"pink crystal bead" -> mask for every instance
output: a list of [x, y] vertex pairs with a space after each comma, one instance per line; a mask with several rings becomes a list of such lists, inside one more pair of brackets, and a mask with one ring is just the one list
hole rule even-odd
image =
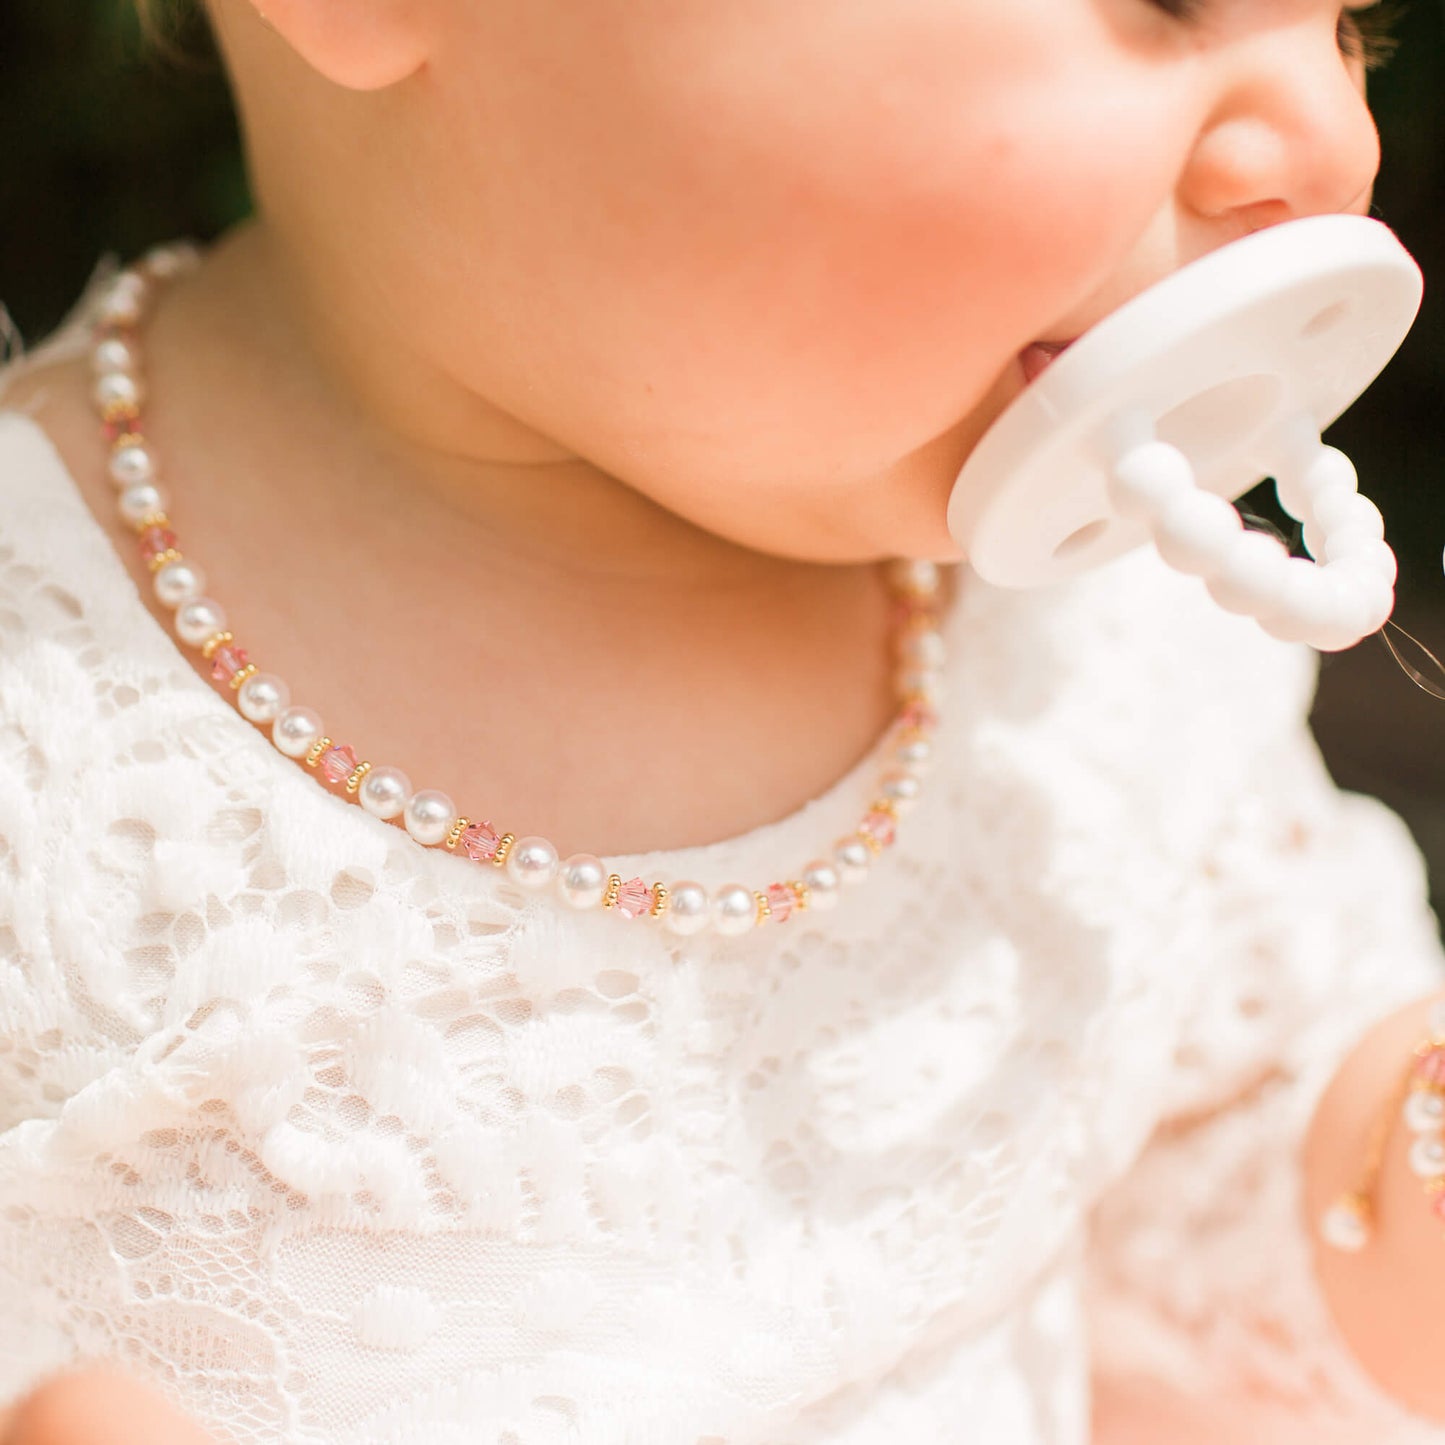
[[1434, 1089], [1445, 1091], [1445, 1047], [1438, 1046], [1433, 1048], [1421, 1058], [1417, 1068], [1418, 1075]]
[[1433, 1211], [1440, 1220], [1445, 1221], [1445, 1189], [1434, 1194], [1432, 1202]]
[[489, 862], [494, 859], [501, 841], [501, 836], [489, 822], [484, 821], [471, 824], [462, 832], [457, 844], [463, 852], [474, 861]]
[[616, 902], [616, 911], [627, 919], [636, 919], [650, 912], [654, 901], [652, 890], [647, 886], [641, 878], [635, 878], [622, 884], [619, 889]]
[[168, 551], [178, 547], [178, 538], [174, 531], [162, 526], [151, 526], [140, 533], [140, 548], [142, 559], [148, 563]]
[[865, 831], [884, 847], [892, 846], [896, 839], [896, 822], [888, 813], [880, 811], [872, 811], [865, 818], [862, 826]]
[[141, 430], [141, 423], [139, 415], [123, 415], [103, 421], [104, 433], [109, 441], [114, 442], [124, 435], [129, 434], [139, 434]]
[[765, 895], [768, 901], [770, 916], [774, 922], [783, 923], [789, 919], [797, 906], [797, 901], [792, 891], [784, 885], [775, 883], [767, 888]]
[[332, 746], [323, 755], [320, 762], [320, 771], [332, 784], [341, 784], [347, 780], [359, 764], [359, 760], [349, 744]]
[[915, 728], [921, 731], [930, 731], [937, 727], [938, 719], [937, 712], [928, 704], [920, 700], [915, 700], [908, 703], [900, 712], [899, 719], [904, 726]]
[[251, 664], [245, 648], [224, 646], [216, 650], [212, 657], [212, 679], [219, 682], [230, 682], [245, 668]]
[[900, 597], [895, 599], [890, 609], [890, 621], [895, 630], [901, 631], [912, 625], [933, 625], [937, 615], [933, 599], [918, 597]]

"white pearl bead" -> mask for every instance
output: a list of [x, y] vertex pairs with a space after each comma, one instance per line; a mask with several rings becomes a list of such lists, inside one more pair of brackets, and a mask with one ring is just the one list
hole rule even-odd
[[123, 338], [118, 336], [110, 336], [101, 340], [94, 348], [92, 354], [92, 369], [97, 376], [111, 372], [133, 373], [138, 365], [138, 358], [133, 347]]
[[684, 881], [672, 885], [663, 919], [666, 929], [679, 936], [693, 936], [706, 929], [710, 921], [711, 900], [705, 888], [696, 882]]
[[1445, 1174], [1445, 1141], [1438, 1133], [1419, 1136], [1411, 1147], [1409, 1154], [1409, 1167], [1419, 1177], [1429, 1180]]
[[930, 561], [917, 559], [896, 559], [888, 565], [887, 576], [892, 586], [896, 589], [921, 598], [931, 597], [939, 591], [941, 584], [941, 574], [938, 565]]
[[909, 629], [899, 639], [898, 656], [905, 665], [911, 668], [929, 670], [942, 668], [946, 660], [946, 645], [942, 633], [933, 628]]
[[1228, 552], [1243, 530], [1243, 523], [1236, 509], [1221, 496], [1194, 487], [1172, 499], [1157, 517], [1154, 534], [1156, 547], [1165, 562], [1176, 569], [1196, 577], [1211, 577], [1221, 570]]
[[113, 406], [138, 407], [143, 397], [143, 388], [138, 378], [126, 372], [106, 372], [96, 380], [93, 392], [94, 402], [103, 411]]
[[919, 779], [911, 773], [898, 769], [894, 769], [884, 773], [880, 780], [879, 787], [881, 795], [893, 803], [900, 814], [906, 814], [912, 811], [918, 802], [922, 791]]
[[290, 694], [288, 685], [278, 676], [268, 673], [256, 673], [245, 680], [237, 694], [238, 709], [247, 720], [259, 725], [271, 724], [289, 705]]
[[125, 487], [154, 480], [155, 474], [155, 463], [153, 455], [145, 445], [133, 444], [119, 448], [112, 453], [108, 465], [109, 476], [116, 486]]
[[841, 894], [842, 880], [837, 867], [825, 860], [814, 860], [804, 870], [801, 880], [809, 892], [809, 910], [828, 911], [837, 906]]
[[931, 704], [938, 704], [942, 682], [941, 674], [930, 669], [906, 667], [898, 672], [895, 679], [896, 690], [900, 696], [915, 696]]
[[531, 836], [518, 840], [512, 847], [505, 866], [507, 874], [512, 880], [528, 890], [540, 891], [550, 886], [558, 873], [559, 857], [555, 846], [546, 838]]
[[169, 504], [169, 496], [163, 488], [152, 482], [145, 482], [124, 488], [118, 499], [118, 509], [122, 518], [133, 526], [138, 525], [151, 515], [167, 511]]
[[174, 279], [195, 269], [200, 262], [200, 251], [194, 244], [187, 242], [174, 242], [153, 248], [143, 259], [144, 268], [154, 277], [164, 280]]
[[1284, 547], [1273, 537], [1261, 532], [1243, 532], [1231, 545], [1217, 574], [1206, 580], [1206, 586], [1217, 604], [1229, 612], [1258, 616], [1267, 616], [1279, 613], [1284, 605], [1285, 567], [1289, 559]]
[[1355, 492], [1358, 488], [1358, 475], [1349, 457], [1334, 447], [1320, 447], [1301, 470], [1289, 468], [1276, 481], [1276, 492], [1283, 509], [1296, 520], [1307, 522], [1313, 512], [1316, 516], [1318, 500], [1328, 494], [1339, 491]]
[[121, 326], [133, 326], [138, 322], [143, 312], [147, 289], [144, 278], [135, 271], [128, 270], [119, 274], [110, 284], [97, 309], [97, 319], [102, 325]]
[[1403, 1113], [1405, 1123], [1412, 1132], [1419, 1134], [1438, 1133], [1445, 1124], [1445, 1097], [1430, 1090], [1414, 1090], [1408, 1096]]
[[838, 841], [834, 847], [833, 858], [842, 883], [849, 886], [860, 884], [866, 880], [873, 858], [872, 852], [860, 836], [852, 835]]
[[153, 577], [153, 588], [156, 596], [163, 605], [173, 609], [202, 595], [205, 589], [205, 576], [200, 568], [187, 560], [181, 559], [167, 563], [157, 570]]
[[756, 925], [758, 904], [751, 891], [739, 884], [728, 884], [719, 889], [713, 901], [712, 923], [718, 933], [727, 937], [737, 937], [749, 933]]
[[569, 906], [580, 911], [599, 907], [605, 894], [609, 875], [608, 869], [597, 856], [580, 852], [569, 857], [561, 864], [557, 882], [558, 893]]
[[400, 815], [413, 791], [411, 781], [405, 772], [394, 766], [385, 765], [373, 768], [360, 783], [357, 796], [363, 808], [373, 816], [383, 820], [391, 820]]
[[1195, 487], [1195, 474], [1187, 458], [1175, 446], [1156, 440], [1134, 447], [1117, 462], [1109, 479], [1108, 488], [1111, 504], [1125, 518], [1141, 518], [1159, 515], [1168, 504]]
[[1358, 1206], [1348, 1201], [1340, 1201], [1330, 1207], [1321, 1220], [1320, 1231], [1325, 1242], [1335, 1249], [1350, 1253], [1358, 1253], [1369, 1241], [1369, 1225]]
[[226, 630], [227, 618], [224, 609], [213, 599], [202, 597], [184, 603], [178, 608], [175, 619], [176, 632], [183, 642], [198, 648], [217, 633]]
[[456, 817], [453, 801], [440, 790], [428, 789], [414, 793], [404, 807], [404, 820], [406, 828], [413, 839], [424, 845], [433, 846], [442, 842], [446, 837]]
[[932, 741], [926, 738], [916, 738], [898, 744], [893, 750], [892, 759], [894, 763], [918, 776], [925, 775], [932, 765], [934, 751]]
[[323, 734], [323, 724], [320, 715], [313, 709], [303, 706], [292, 706], [282, 711], [273, 724], [272, 739], [278, 750], [287, 756], [297, 758], [304, 757]]

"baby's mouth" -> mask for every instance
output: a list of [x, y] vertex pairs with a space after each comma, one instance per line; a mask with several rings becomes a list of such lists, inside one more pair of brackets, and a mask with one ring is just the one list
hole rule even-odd
[[1052, 364], [1054, 360], [1071, 346], [1077, 338], [1065, 341], [1053, 342], [1043, 341], [1033, 343], [1020, 353], [1020, 361], [1026, 382], [1030, 384]]

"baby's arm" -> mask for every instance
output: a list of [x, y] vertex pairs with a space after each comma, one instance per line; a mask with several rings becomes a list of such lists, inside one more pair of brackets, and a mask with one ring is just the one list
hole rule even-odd
[[[1431, 1301], [1445, 1297], [1445, 1244], [1416, 1177], [1392, 1154], [1378, 1259], [1320, 1260], [1315, 1224], [1323, 1207], [1358, 1182], [1371, 1120], [1391, 1095], [1445, 980], [1436, 925], [1426, 906], [1423, 868], [1403, 825], [1375, 802], [1337, 793], [1299, 720], [1295, 733], [1272, 742], [1233, 787], [1245, 802], [1238, 824], [1202, 860], [1213, 902], [1189, 923], [1190, 941], [1207, 983], [1189, 1003], [1165, 1094], [1164, 1120], [1141, 1155], [1095, 1207], [1090, 1244], [1090, 1312], [1094, 1349], [1095, 1445], [1248, 1441], [1252, 1445], [1437, 1445], [1445, 1440], [1439, 1325], [1431, 1322]], [[1413, 1346], [1413, 1365], [1395, 1358]]]
[[[1393, 1128], [1376, 1195], [1377, 1222], [1370, 1245], [1355, 1255], [1319, 1245], [1316, 1234], [1315, 1269], [1334, 1320], [1354, 1353], [1376, 1381], [1418, 1413], [1445, 1424], [1445, 1233], [1407, 1159], [1411, 1135], [1401, 1123]], [[1310, 1228], [1335, 1199], [1357, 1182], [1367, 1142], [1378, 1111], [1390, 1098], [1413, 1049], [1428, 1035], [1432, 1000], [1409, 1004], [1370, 1030], [1327, 1087], [1313, 1121], [1305, 1147], [1305, 1210]]]
[[153, 1392], [120, 1373], [102, 1367], [51, 1377], [8, 1410], [0, 1410], [0, 1441], [5, 1445], [212, 1445], [211, 1439], [194, 1423]]

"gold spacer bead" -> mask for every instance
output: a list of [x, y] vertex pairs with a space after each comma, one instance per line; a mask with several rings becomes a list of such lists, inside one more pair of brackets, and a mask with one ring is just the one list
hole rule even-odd
[[810, 906], [811, 892], [805, 883], [795, 880], [789, 880], [785, 886], [793, 893], [799, 911], [807, 911]]
[[166, 550], [152, 557], [148, 562], [149, 570], [153, 573], [157, 572], [164, 566], [173, 561], [183, 560], [183, 553], [175, 548], [167, 548]]
[[135, 421], [139, 419], [140, 413], [139, 408], [129, 401], [112, 401], [101, 408], [101, 418], [104, 423], [111, 424], [121, 420]]
[[355, 796], [366, 775], [372, 770], [373, 766], [369, 761], [362, 761], [346, 780], [345, 789], [349, 795]]
[[313, 744], [304, 761], [306, 767], [314, 769], [323, 755], [332, 745], [332, 738], [323, 735]]
[[893, 801], [885, 798], [873, 802], [870, 806], [870, 811], [884, 813], [896, 823], [899, 819], [899, 814], [897, 806]]
[[660, 917], [666, 912], [670, 895], [670, 891], [662, 882], [658, 882], [653, 885], [654, 902], [649, 915], [655, 918]]
[[249, 662], [231, 678], [229, 685], [232, 691], [238, 691], [245, 682], [258, 671], [257, 665]]
[[112, 450], [117, 451], [125, 447], [132, 446], [145, 445], [144, 438], [140, 432], [128, 430], [117, 435], [112, 445]]
[[881, 856], [884, 850], [883, 844], [869, 832], [860, 829], [856, 835], [867, 847], [873, 856]]
[[622, 883], [621, 876], [615, 873], [609, 876], [602, 906], [606, 909], [612, 909], [616, 907]]
[[516, 836], [510, 832], [503, 835], [498, 844], [496, 852], [492, 860], [493, 867], [501, 868], [505, 865], [508, 857], [516, 841]]
[[771, 917], [772, 911], [766, 893], [761, 891], [754, 891], [754, 897], [757, 904], [756, 925], [760, 926], [768, 921]]
[[464, 816], [458, 816], [454, 821], [449, 832], [444, 845], [449, 851], [455, 851], [458, 845], [461, 836], [470, 825], [470, 820]]
[[1437, 1176], [1424, 1182], [1424, 1190], [1427, 1196], [1432, 1197], [1445, 1193], [1445, 1176]]
[[154, 526], [169, 527], [169, 518], [164, 511], [147, 514], [134, 524], [135, 529], [138, 534]]
[[234, 635], [229, 631], [221, 631], [212, 635], [202, 646], [202, 656], [207, 660], [211, 660], [214, 654], [220, 647], [228, 645], [234, 641]]

